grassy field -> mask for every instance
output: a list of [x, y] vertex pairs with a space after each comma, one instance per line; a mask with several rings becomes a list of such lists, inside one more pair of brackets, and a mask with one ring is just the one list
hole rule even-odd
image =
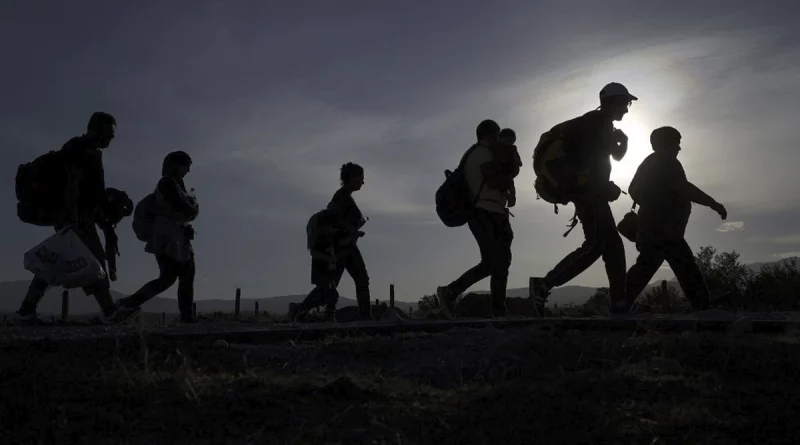
[[393, 337], [335, 338], [319, 342], [248, 345], [132, 339], [110, 346], [74, 341], [0, 342], [0, 395], [0, 443], [49, 444], [245, 444], [252, 443], [301, 444], [524, 444], [666, 444], [797, 443], [800, 432], [800, 340], [793, 336], [735, 336], [723, 334], [588, 333], [523, 328], [504, 330], [455, 330], [433, 335], [407, 334]]

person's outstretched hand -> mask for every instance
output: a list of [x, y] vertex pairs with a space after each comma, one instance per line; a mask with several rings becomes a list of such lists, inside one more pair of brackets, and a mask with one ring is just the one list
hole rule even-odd
[[710, 208], [719, 214], [722, 220], [726, 220], [727, 218], [727, 211], [725, 207], [721, 204], [717, 202], [715, 202], [715, 204]]

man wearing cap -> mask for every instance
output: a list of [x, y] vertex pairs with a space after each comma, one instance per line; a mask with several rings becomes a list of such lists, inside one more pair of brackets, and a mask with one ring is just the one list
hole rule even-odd
[[627, 152], [627, 136], [613, 125], [613, 121], [620, 121], [628, 111], [630, 105], [638, 98], [629, 93], [626, 87], [618, 83], [609, 83], [599, 93], [600, 107], [587, 113], [571, 122], [565, 133], [565, 151], [570, 163], [575, 165], [582, 178], [582, 185], [574, 191], [571, 201], [575, 204], [576, 215], [582, 226], [585, 237], [584, 243], [555, 266], [544, 278], [530, 277], [530, 292], [534, 300], [534, 306], [540, 317], [544, 314], [544, 306], [551, 289], [566, 284], [594, 264], [601, 256], [604, 260], [609, 281], [609, 291], [611, 303], [611, 312], [627, 311], [625, 290], [626, 280], [626, 261], [623, 243], [617, 230], [609, 202], [615, 201], [622, 191], [610, 180], [611, 166], [610, 156], [619, 162]]
[[627, 301], [631, 305], [650, 281], [662, 263], [666, 260], [676, 277], [693, 310], [707, 310], [709, 305], [709, 292], [691, 249], [685, 239], [685, 232], [691, 212], [692, 203], [706, 206], [718, 213], [723, 220], [728, 216], [725, 207], [687, 180], [686, 173], [677, 157], [680, 150], [681, 134], [674, 127], [661, 127], [652, 132], [650, 138], [653, 151], [639, 166], [629, 187], [630, 196], [639, 206], [636, 236], [636, 245], [639, 252], [636, 262], [627, 273]]

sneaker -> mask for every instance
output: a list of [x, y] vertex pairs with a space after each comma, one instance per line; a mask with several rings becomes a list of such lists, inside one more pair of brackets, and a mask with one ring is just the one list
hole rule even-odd
[[540, 317], [544, 317], [545, 313], [545, 305], [550, 292], [549, 288], [546, 285], [543, 278], [535, 277], [530, 277], [529, 282], [529, 298], [532, 302], [535, 316]]
[[50, 325], [51, 323], [45, 320], [40, 318], [38, 314], [34, 311], [26, 314], [21, 313], [18, 311], [11, 316], [11, 323], [21, 325]]
[[451, 320], [455, 319], [454, 312], [454, 299], [447, 286], [439, 286], [436, 293], [440, 309], [442, 313], [447, 319]]

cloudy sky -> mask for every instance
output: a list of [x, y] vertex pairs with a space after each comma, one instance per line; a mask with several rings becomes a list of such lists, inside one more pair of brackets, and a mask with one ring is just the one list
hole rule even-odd
[[[18, 221], [12, 182], [17, 166], [83, 132], [90, 113], [106, 110], [118, 117], [117, 138], [105, 154], [107, 184], [127, 191], [136, 202], [155, 187], [164, 154], [177, 149], [189, 151], [196, 161], [186, 184], [196, 189], [202, 212], [197, 222], [198, 298], [230, 297], [238, 285], [248, 297], [306, 293], [310, 288], [304, 227], [308, 217], [326, 204], [338, 186], [338, 167], [351, 160], [366, 168], [366, 185], [354, 197], [369, 220], [361, 246], [369, 268], [374, 298], [387, 298], [389, 282], [396, 282], [398, 299], [413, 300], [447, 282], [478, 261], [478, 250], [467, 228], [447, 229], [436, 218], [432, 199], [446, 168], [453, 168], [474, 137], [474, 126], [486, 117], [516, 129], [525, 167], [517, 181], [518, 199], [510, 287], [525, 287], [529, 276], [543, 274], [583, 240], [578, 230], [562, 238], [572, 207], [555, 216], [550, 206], [535, 198], [530, 157], [540, 134], [557, 123], [596, 108], [599, 89], [610, 80], [624, 83], [640, 99], [619, 126], [630, 136], [629, 154], [614, 166], [613, 179], [625, 189], [638, 163], [650, 153], [648, 134], [656, 126], [673, 125], [684, 134], [682, 160], [690, 179], [729, 208], [729, 221], [725, 226], [711, 210], [695, 206], [687, 237], [693, 248], [710, 244], [722, 250], [738, 250], [746, 262], [765, 261], [800, 251], [797, 126], [800, 107], [800, 2], [724, 0], [656, 2], [571, 0], [562, 2], [447, 0], [433, 2], [198, 0], [119, 2], [84, 0], [74, 2], [6, 0], [0, 4], [0, 43], [3, 55], [0, 175], [9, 181], [0, 191], [0, 222], [4, 229], [0, 281], [31, 277], [22, 267], [23, 253], [52, 232]], [[121, 226], [120, 278], [114, 288], [127, 294], [158, 274], [153, 257], [144, 253], [127, 220]], [[607, 285], [601, 261], [573, 284]], [[631, 202], [624, 196], [612, 206], [618, 219], [625, 214]], [[344, 278], [341, 293], [353, 296], [352, 280]], [[635, 247], [626, 241], [629, 263], [635, 259]], [[488, 279], [474, 288], [488, 289]]]

